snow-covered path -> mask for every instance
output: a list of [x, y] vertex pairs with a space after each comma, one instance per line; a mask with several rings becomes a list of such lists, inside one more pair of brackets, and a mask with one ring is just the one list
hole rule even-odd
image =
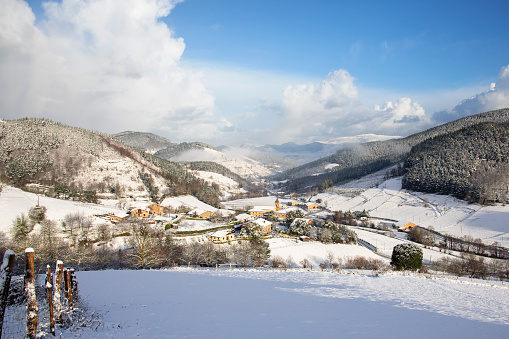
[[[331, 338], [335, 337], [358, 338], [396, 338], [401, 337], [424, 338], [500, 338], [506, 336], [509, 326], [509, 290], [504, 287], [443, 279], [434, 279], [396, 274], [383, 275], [378, 277], [302, 271], [210, 270], [194, 270], [180, 269], [165, 271], [119, 271], [77, 272], [80, 290], [92, 309], [104, 313], [104, 324], [97, 332], [87, 329], [78, 334], [88, 338], [127, 338], [142, 337], [149, 338]], [[77, 334], [64, 333], [64, 338]]]

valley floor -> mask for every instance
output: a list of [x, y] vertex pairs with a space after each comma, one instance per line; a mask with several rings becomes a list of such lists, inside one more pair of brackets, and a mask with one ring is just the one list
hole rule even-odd
[[358, 274], [344, 274], [299, 270], [294, 271], [264, 270], [212, 270], [177, 269], [164, 271], [115, 271], [77, 272], [80, 291], [92, 311], [103, 313], [102, 324], [96, 331], [86, 328], [72, 333], [64, 331], [63, 338], [78, 336], [85, 338], [127, 338], [142, 337], [149, 338], [314, 338], [318, 337], [369, 338], [430, 338], [500, 338], [506, 336], [509, 329], [509, 291], [507, 286], [492, 282], [436, 278], [410, 274], [392, 273], [374, 276], [369, 272]]

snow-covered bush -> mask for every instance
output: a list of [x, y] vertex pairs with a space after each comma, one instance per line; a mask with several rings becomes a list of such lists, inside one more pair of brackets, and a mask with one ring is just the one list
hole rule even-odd
[[410, 269], [411, 270], [416, 270], [422, 268], [423, 253], [422, 249], [418, 246], [414, 244], [407, 243], [395, 245], [393, 249], [391, 265], [400, 270]]

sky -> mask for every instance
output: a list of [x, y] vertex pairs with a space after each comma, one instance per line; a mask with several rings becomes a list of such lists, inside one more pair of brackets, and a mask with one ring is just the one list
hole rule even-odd
[[215, 145], [306, 143], [316, 141], [333, 141], [343, 137], [367, 134], [405, 136], [464, 116], [509, 106], [509, 23], [506, 19], [508, 1], [332, 1], [136, 0], [78, 0], [46, 1], [0, 0], [0, 118], [44, 117], [70, 125], [111, 133], [129, 130], [151, 132], [176, 142], [200, 141]]

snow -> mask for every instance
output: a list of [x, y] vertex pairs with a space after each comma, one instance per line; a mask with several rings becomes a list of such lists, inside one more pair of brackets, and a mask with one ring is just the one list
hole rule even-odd
[[73, 201], [51, 198], [34, 194], [9, 186], [5, 186], [0, 194], [0, 231], [8, 233], [8, 229], [12, 223], [21, 213], [28, 214], [29, 209], [37, 205], [38, 201], [40, 206], [47, 207], [46, 218], [55, 221], [62, 221], [66, 215], [77, 212], [87, 216], [106, 214], [110, 213], [114, 214], [122, 211], [117, 208], [95, 204], [91, 204]]
[[211, 161], [223, 165], [231, 171], [243, 177], [251, 177], [255, 178], [269, 176], [273, 171], [263, 164], [247, 157], [242, 156], [236, 157], [232, 156], [232, 153], [222, 152], [208, 148], [196, 149], [190, 150], [170, 159], [172, 161], [182, 162], [197, 161]]
[[505, 337], [509, 328], [509, 295], [507, 287], [484, 281], [456, 280], [398, 273], [375, 276], [371, 274], [345, 274], [300, 270], [214, 270], [177, 269], [164, 271], [92, 271], [76, 273], [81, 294], [93, 312], [103, 313], [103, 324], [95, 331], [85, 328], [78, 332], [63, 331], [63, 338], [79, 336], [86, 338], [133, 338], [137, 337], [164, 338], [300, 338], [304, 337], [389, 338], [399, 337], [432, 338], [498, 338]]
[[165, 198], [160, 205], [165, 207], [169, 206], [173, 208], [177, 208], [181, 206], [186, 206], [192, 209], [199, 209], [207, 211], [215, 212], [217, 209], [212, 206], [202, 202], [195, 197], [190, 195], [174, 197]]
[[357, 256], [382, 260], [388, 264], [389, 260], [381, 257], [364, 247], [356, 245], [336, 244], [325, 244], [316, 241], [304, 242], [293, 239], [285, 238], [274, 238], [272, 239], [267, 239], [271, 253], [271, 257], [279, 256], [286, 260], [289, 258], [293, 262], [294, 266], [303, 266], [299, 263], [304, 259], [307, 259], [314, 268], [318, 268], [319, 264], [324, 262], [326, 260], [328, 253], [332, 253], [336, 261], [339, 259], [344, 263], [349, 258], [353, 258]]
[[221, 191], [224, 196], [231, 196], [232, 193], [239, 190], [239, 184], [234, 180], [217, 173], [212, 172], [200, 171], [192, 171], [193, 174], [198, 177], [209, 183], [214, 183], [218, 185]]
[[436, 231], [457, 236], [469, 235], [473, 237], [482, 239], [484, 243], [490, 245], [495, 241], [499, 242], [502, 246], [509, 247], [509, 206], [500, 204], [492, 206], [484, 206], [468, 203], [450, 196], [420, 193], [401, 189], [401, 178], [395, 178], [384, 181], [382, 171], [359, 180], [337, 187], [334, 193], [326, 193], [318, 194], [314, 199], [322, 199], [323, 205], [332, 211], [340, 210], [344, 211], [367, 210], [372, 217], [396, 220], [401, 224], [412, 222], [425, 228], [432, 226]]

